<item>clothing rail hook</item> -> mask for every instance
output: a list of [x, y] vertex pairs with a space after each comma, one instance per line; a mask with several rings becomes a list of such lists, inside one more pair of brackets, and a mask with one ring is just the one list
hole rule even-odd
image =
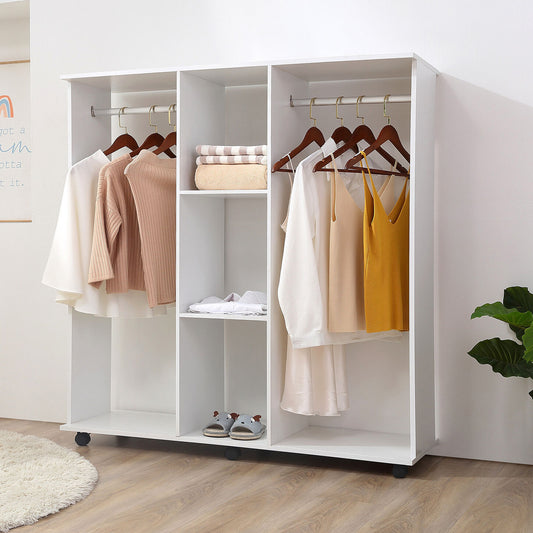
[[311, 98], [310, 103], [310, 105], [309, 118], [314, 121], [314, 125], [316, 128], [317, 123], [317, 119], [312, 116], [312, 107], [316, 99], [317, 98]]
[[123, 115], [126, 108], [127, 107], [121, 107], [118, 113], [118, 119], [119, 127], [125, 129], [125, 133], [127, 134], [128, 133], [127, 126], [123, 126], [121, 123], [121, 119], [120, 118], [122, 113]]
[[177, 131], [177, 127], [176, 129], [177, 124], [172, 125], [171, 120], [171, 113], [172, 109], [175, 113], [176, 108], [176, 104], [173, 104], [169, 106], [168, 111], [168, 120], [169, 126], [173, 126], [174, 131]]
[[151, 115], [154, 110], [156, 106], [154, 105], [152, 105], [149, 110], [149, 125], [155, 128], [155, 133], [157, 133], [157, 124], [152, 124], [151, 119]]
[[389, 94], [384, 97], [384, 100], [383, 105], [384, 109], [383, 114], [386, 119], [387, 117], [387, 124], [390, 125], [391, 123], [391, 117], [386, 112], [386, 103], [389, 99], [391, 95]]
[[340, 121], [341, 126], [343, 126], [343, 117], [339, 117], [338, 112], [338, 106], [339, 104], [342, 100], [343, 96], [341, 96], [336, 99], [335, 107], [336, 105], [336, 118], [341, 120]]
[[364, 97], [364, 95], [357, 97], [356, 106], [356, 118], [358, 118], [362, 120], [362, 124], [366, 123], [365, 122], [365, 118], [364, 117], [359, 115], [359, 105], [361, 101]]

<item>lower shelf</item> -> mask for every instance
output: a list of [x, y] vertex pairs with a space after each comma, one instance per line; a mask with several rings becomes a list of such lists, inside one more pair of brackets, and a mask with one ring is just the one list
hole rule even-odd
[[165, 440], [177, 440], [176, 433], [176, 415], [172, 413], [144, 412], [140, 411], [127, 411], [117, 410], [73, 423], [65, 424], [60, 427], [61, 430], [110, 435], [160, 439]]
[[130, 411], [113, 411], [104, 414], [61, 426], [61, 430], [99, 434], [147, 438], [213, 445], [266, 450], [329, 457], [406, 465], [412, 465], [421, 457], [413, 458], [411, 454], [409, 435], [313, 426], [308, 427], [270, 446], [267, 432], [258, 440], [243, 441], [227, 438], [216, 438], [203, 436], [201, 429], [179, 436], [176, 435], [176, 415], [172, 413], [161, 413]]
[[345, 429], [327, 427], [310, 426], [271, 446], [270, 450], [320, 456], [333, 457], [376, 462], [412, 465], [415, 461], [411, 458], [410, 443], [409, 435]]
[[201, 429], [178, 437], [176, 440], [183, 442], [206, 444], [213, 445], [226, 446], [255, 449], [270, 449], [267, 438], [267, 434], [266, 431], [260, 439], [250, 440], [239, 440], [226, 437], [217, 438], [213, 437], [207, 437], [202, 434]]

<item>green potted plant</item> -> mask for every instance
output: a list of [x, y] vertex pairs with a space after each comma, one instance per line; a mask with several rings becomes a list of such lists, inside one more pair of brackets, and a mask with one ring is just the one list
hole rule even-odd
[[[467, 353], [481, 364], [489, 364], [494, 372], [500, 373], [504, 377], [514, 376], [533, 379], [533, 296], [526, 287], [507, 287], [504, 291], [503, 302], [488, 303], [476, 308], [470, 318], [487, 316], [495, 318], [508, 324], [519, 342], [509, 339], [491, 338], [479, 342]], [[533, 399], [533, 389], [528, 393]]]

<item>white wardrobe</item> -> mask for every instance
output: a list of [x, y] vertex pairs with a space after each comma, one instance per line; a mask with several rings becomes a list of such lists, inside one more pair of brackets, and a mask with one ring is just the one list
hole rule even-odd
[[[434, 357], [434, 142], [433, 125], [436, 71], [416, 55], [403, 55], [269, 63], [227, 67], [183, 68], [167, 71], [117, 72], [63, 76], [69, 83], [71, 164], [107, 146], [120, 132], [116, 115], [91, 115], [91, 108], [106, 109], [176, 105], [176, 114], [157, 113], [157, 123], [163, 136], [177, 126], [177, 297], [175, 313], [149, 319], [104, 319], [71, 311], [71, 385], [67, 423], [61, 429], [86, 434], [106, 434], [151, 438], [225, 446], [227, 458], [236, 458], [241, 447], [390, 463], [401, 469], [418, 461], [435, 444]], [[350, 410], [338, 417], [310, 417], [285, 412], [279, 407], [283, 390], [287, 335], [277, 299], [277, 286], [285, 236], [280, 226], [286, 215], [290, 190], [287, 173], [269, 173], [267, 191], [198, 191], [194, 185], [195, 145], [269, 145], [269, 167], [298, 144], [311, 124], [308, 107], [291, 107], [290, 98], [410, 95], [411, 103], [388, 104], [387, 111], [410, 155], [410, 328], [397, 343], [374, 341], [346, 346]], [[222, 296], [249, 290], [266, 291], [268, 298], [267, 316], [206, 315], [187, 313], [188, 306], [210, 295]], [[201, 433], [215, 409], [260, 415], [268, 430], [261, 439], [253, 441], [208, 438]], [[147, 116], [125, 113], [120, 121], [140, 143], [152, 131]], [[313, 113], [326, 137], [339, 125], [334, 106], [313, 107]], [[359, 105], [359, 112], [376, 135], [385, 123], [382, 105]], [[360, 123], [354, 106], [341, 105], [338, 112], [350, 130]]]

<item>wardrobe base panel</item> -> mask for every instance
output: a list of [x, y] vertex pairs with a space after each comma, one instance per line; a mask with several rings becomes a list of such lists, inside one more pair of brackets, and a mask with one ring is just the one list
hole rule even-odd
[[419, 459], [411, 457], [409, 435], [358, 430], [325, 428], [310, 426], [271, 446], [270, 450], [303, 454], [394, 464], [412, 465]]
[[167, 440], [176, 440], [176, 415], [172, 413], [165, 413], [134, 411], [118, 410], [102, 414], [97, 416], [60, 426], [60, 430], [99, 434], [148, 438]]

